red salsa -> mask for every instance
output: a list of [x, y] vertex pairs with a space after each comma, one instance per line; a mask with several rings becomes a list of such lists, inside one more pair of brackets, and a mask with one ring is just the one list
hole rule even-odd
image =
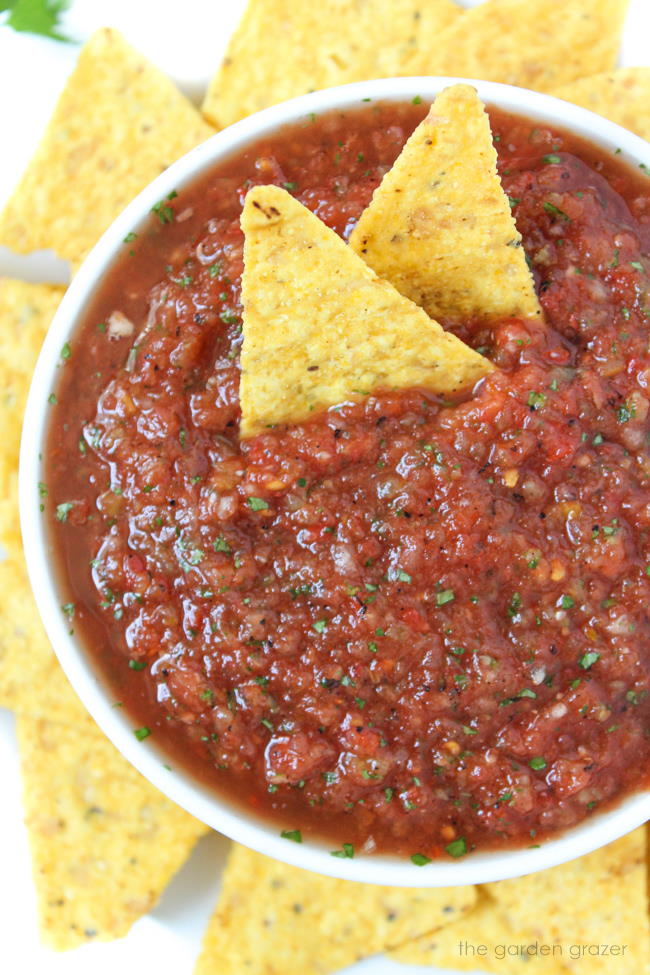
[[82, 328], [65, 348], [50, 429], [43, 491], [68, 593], [65, 607], [142, 738], [150, 735], [215, 789], [274, 819], [288, 839], [323, 834], [345, 852], [395, 851], [422, 861], [486, 848], [533, 845], [650, 783], [650, 294], [650, 180], [568, 134], [491, 111], [501, 171], [545, 311], [546, 323], [509, 319], [487, 326], [472, 321], [444, 323], [500, 367], [460, 402], [445, 403], [421, 390], [374, 394], [359, 404], [336, 407], [302, 425], [275, 429], [240, 444], [238, 392], [243, 238], [238, 222], [247, 188], [260, 182], [282, 185], [345, 238], [426, 109], [424, 105], [374, 105], [304, 120], [222, 163], [193, 187], [160, 202], [146, 227], [127, 237], [122, 256], [93, 300]]

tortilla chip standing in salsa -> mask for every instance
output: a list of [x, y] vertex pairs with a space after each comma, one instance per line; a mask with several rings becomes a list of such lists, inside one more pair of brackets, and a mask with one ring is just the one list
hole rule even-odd
[[250, 437], [270, 425], [298, 421], [342, 401], [367, 395], [375, 390], [421, 386], [447, 396], [468, 388], [493, 368], [487, 360], [437, 324], [386, 281], [380, 280], [343, 240], [287, 192], [275, 186], [258, 186], [248, 192], [241, 220], [245, 238], [242, 290], [244, 311], [240, 393], [242, 437]]
[[437, 320], [460, 322], [473, 318], [492, 319], [514, 316], [537, 318], [542, 314], [508, 199], [500, 183], [488, 116], [473, 87], [457, 84], [442, 91], [382, 181], [351, 235], [350, 246], [381, 276]]

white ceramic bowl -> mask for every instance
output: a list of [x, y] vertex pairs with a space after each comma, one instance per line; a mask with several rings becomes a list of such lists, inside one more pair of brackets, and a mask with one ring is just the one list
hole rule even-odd
[[[324, 874], [358, 881], [413, 887], [448, 886], [488, 882], [544, 869], [587, 853], [618, 838], [650, 818], [650, 793], [636, 794], [556, 838], [543, 842], [539, 848], [474, 853], [458, 861], [435, 861], [422, 868], [394, 855], [358, 856], [349, 860], [330, 856], [331, 844], [308, 840], [298, 844], [280, 838], [278, 825], [249, 813], [201, 785], [182, 769], [166, 770], [165, 757], [152, 739], [139, 743], [133, 735], [133, 722], [119, 709], [114, 708], [105, 685], [80, 641], [70, 635], [59, 605], [64, 601], [59, 594], [52, 556], [35, 486], [43, 479], [41, 458], [47, 421], [47, 395], [55, 384], [60, 349], [74, 332], [102, 276], [121, 251], [124, 237], [148, 217], [151, 207], [171, 191], [192, 183], [217, 161], [283, 125], [314, 112], [361, 106], [363, 99], [410, 100], [417, 95], [430, 102], [442, 88], [461, 79], [419, 77], [383, 80], [342, 86], [296, 98], [245, 119], [219, 133], [172, 165], [137, 197], [103, 235], [75, 277], [53, 321], [37, 363], [28, 400], [21, 447], [20, 470], [20, 514], [29, 574], [43, 622], [63, 669], [89, 712], [123, 755], [162, 792], [199, 819], [233, 839], [271, 857]], [[650, 146], [638, 137], [592, 113], [555, 98], [504, 85], [472, 81], [485, 103], [552, 125], [562, 126], [607, 150], [621, 149], [619, 158], [635, 166], [650, 162]]]

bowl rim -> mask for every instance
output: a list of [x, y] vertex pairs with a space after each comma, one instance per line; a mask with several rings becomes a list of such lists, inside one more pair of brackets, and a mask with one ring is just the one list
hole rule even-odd
[[635, 792], [616, 805], [535, 847], [471, 853], [459, 860], [433, 860], [422, 869], [405, 858], [386, 854], [358, 855], [349, 860], [331, 856], [332, 841], [307, 838], [296, 844], [281, 837], [279, 824], [254, 815], [201, 783], [183, 768], [169, 769], [169, 756], [157, 746], [153, 736], [140, 743], [133, 734], [133, 722], [112, 702], [105, 682], [80, 640], [70, 633], [63, 614], [55, 574], [49, 566], [52, 550], [36, 487], [43, 480], [42, 459], [48, 423], [48, 394], [56, 382], [62, 346], [75, 331], [98, 282], [120, 252], [125, 236], [146, 220], [153, 205], [170, 193], [191, 184], [216, 163], [267, 133], [314, 113], [359, 107], [366, 101], [402, 101], [419, 97], [426, 102], [450, 84], [467, 83], [474, 86], [485, 103], [544, 123], [564, 127], [606, 151], [619, 150], [618, 158], [636, 167], [650, 160], [650, 145], [627, 130], [587, 110], [558, 98], [507, 85], [464, 78], [419, 76], [355, 83], [306, 94], [254, 114], [219, 132], [175, 162], [140, 192], [103, 234], [77, 272], [63, 298], [48, 331], [32, 379], [24, 419], [20, 453], [19, 490], [20, 520], [29, 577], [41, 619], [61, 666], [86, 709], [125, 758], [160, 791], [198, 819], [228, 837], [269, 857], [328, 876], [375, 884], [425, 888], [490, 882], [546, 869], [588, 853], [624, 835], [650, 818], [650, 791]]

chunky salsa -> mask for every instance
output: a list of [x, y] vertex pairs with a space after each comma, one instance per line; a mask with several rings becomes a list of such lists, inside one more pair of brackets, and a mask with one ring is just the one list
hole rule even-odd
[[500, 367], [459, 402], [443, 402], [421, 390], [373, 394], [359, 404], [343, 404], [299, 426], [271, 429], [249, 441], [239, 442], [238, 355], [241, 340], [242, 204], [247, 188], [260, 182], [282, 185], [345, 238], [426, 108], [417, 101], [307, 118], [225, 162], [191, 188], [159, 202], [148, 227], [126, 238], [124, 252], [93, 301], [81, 330], [62, 351], [61, 377], [52, 408], [43, 499], [70, 596], [62, 609], [84, 636], [118, 699], [132, 714], [137, 738], [156, 737], [172, 755], [222, 792], [275, 819], [287, 839], [324, 834], [341, 855], [378, 850], [413, 855], [415, 863], [489, 847], [533, 845], [650, 783], [650, 292], [650, 179], [565, 133], [492, 110], [500, 170], [536, 281], [547, 321], [443, 322]]

